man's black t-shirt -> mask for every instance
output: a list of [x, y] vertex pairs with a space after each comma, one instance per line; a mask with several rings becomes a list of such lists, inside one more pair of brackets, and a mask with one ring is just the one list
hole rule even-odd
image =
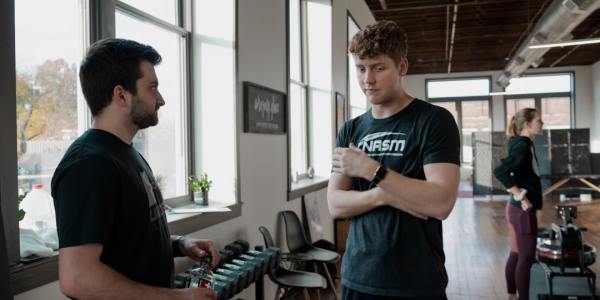
[[[342, 284], [351, 289], [374, 295], [401, 297], [430, 296], [445, 296], [445, 288], [448, 281], [444, 265], [445, 259], [443, 248], [442, 227], [441, 221], [433, 218], [422, 220], [402, 211], [389, 206], [383, 206], [353, 218], [351, 224], [342, 265]], [[374, 119], [370, 110], [360, 116], [345, 123], [338, 136], [337, 147], [348, 147], [352, 143], [385, 166], [405, 176], [418, 179], [425, 179], [423, 166], [432, 163], [447, 163], [460, 164], [460, 142], [458, 129], [455, 120], [447, 110], [415, 98], [407, 107], [394, 115], [383, 119]], [[352, 190], [365, 191], [375, 187], [370, 182], [361, 178], [353, 178]]]
[[112, 134], [98, 129], [90, 129], [75, 141], [69, 148], [55, 171], [52, 181], [52, 194], [55, 204], [60, 248], [96, 243], [103, 245], [101, 261], [123, 275], [132, 280], [153, 286], [172, 287], [174, 268], [173, 255], [166, 218], [162, 204], [163, 200], [151, 170], [147, 163], [135, 149]]

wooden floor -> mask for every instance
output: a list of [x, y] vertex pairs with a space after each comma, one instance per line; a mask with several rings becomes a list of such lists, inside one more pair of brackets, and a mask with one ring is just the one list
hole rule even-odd
[[[462, 198], [457, 200], [456, 206], [449, 218], [443, 223], [444, 233], [444, 247], [446, 255], [446, 266], [450, 280], [447, 292], [449, 299], [507, 299], [504, 275], [504, 264], [509, 252], [508, 228], [505, 216], [505, 202], [480, 202], [474, 201], [470, 198]], [[596, 203], [578, 205], [578, 217], [574, 223], [581, 227], [587, 227], [589, 231], [583, 234], [586, 242], [600, 250], [600, 201]], [[562, 220], [556, 218], [554, 208], [558, 201], [554, 200], [547, 200], [544, 204], [540, 226], [547, 227], [552, 223], [562, 224]], [[600, 270], [599, 263], [595, 263], [590, 268], [599, 275]]]
[[[508, 229], [504, 211], [506, 202], [483, 202], [475, 201], [471, 198], [459, 198], [453, 211], [449, 218], [443, 222], [444, 242], [444, 247], [446, 255], [446, 266], [449, 277], [449, 284], [447, 290], [449, 300], [460, 300], [483, 299], [488, 300], [507, 299], [504, 275], [504, 267], [509, 251]], [[588, 228], [588, 232], [584, 232], [584, 240], [600, 250], [600, 200], [595, 200], [590, 204], [578, 204], [578, 217], [575, 221], [576, 225]], [[554, 206], [559, 202], [555, 200], [547, 200], [544, 204], [540, 226], [548, 227], [550, 223], [562, 224], [562, 220], [555, 218]], [[600, 275], [600, 261], [590, 267], [595, 273]], [[324, 292], [321, 299], [333, 299], [333, 295], [329, 292]]]

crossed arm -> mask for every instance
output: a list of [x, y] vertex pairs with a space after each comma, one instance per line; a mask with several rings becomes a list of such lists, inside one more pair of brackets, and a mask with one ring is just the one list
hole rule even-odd
[[378, 187], [365, 191], [351, 191], [351, 185], [352, 177], [359, 177], [372, 181], [374, 172], [380, 164], [376, 161], [370, 158], [363, 152], [355, 148], [336, 148], [333, 157], [333, 169], [328, 188], [328, 205], [330, 213], [337, 218], [347, 218], [362, 214], [380, 206], [387, 205], [407, 212], [417, 217], [422, 218], [432, 217], [441, 220], [447, 218], [454, 206], [457, 195], [459, 179], [459, 166], [449, 163], [435, 163], [424, 165], [425, 180], [415, 179], [404, 176], [390, 169], [384, 179], [379, 182]]

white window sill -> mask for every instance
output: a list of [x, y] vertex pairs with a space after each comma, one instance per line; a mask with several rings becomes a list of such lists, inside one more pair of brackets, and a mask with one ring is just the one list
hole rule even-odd
[[315, 176], [314, 178], [308, 178], [297, 181], [291, 183], [291, 189], [288, 193], [288, 201], [298, 198], [308, 193], [316, 191], [327, 187], [329, 179], [328, 177]]
[[[185, 235], [226, 221], [240, 216], [242, 203], [224, 203], [213, 199], [209, 203], [211, 208], [218, 208], [227, 207], [231, 211], [223, 212], [189, 213], [183, 214], [175, 214], [167, 213], [168, 226], [171, 234]], [[52, 256], [29, 263], [10, 267], [11, 286], [15, 295], [35, 288], [54, 281], [58, 280], [58, 267], [57, 256]]]

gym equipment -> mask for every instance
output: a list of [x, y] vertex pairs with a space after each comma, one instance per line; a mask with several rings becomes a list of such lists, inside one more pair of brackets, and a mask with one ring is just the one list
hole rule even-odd
[[[211, 265], [212, 257], [207, 254], [201, 261], [197, 263], [190, 269], [175, 276], [175, 288], [198, 288], [202, 287], [214, 289], [218, 296], [218, 300], [223, 300], [232, 298], [241, 291], [253, 283], [257, 283], [257, 290], [262, 291], [262, 276], [275, 268], [277, 260], [279, 256], [279, 249], [275, 248], [268, 248], [264, 250], [250, 250], [248, 241], [239, 240], [229, 244], [224, 249], [218, 250], [221, 257], [219, 264], [215, 269], [211, 269]], [[257, 296], [256, 299], [262, 299], [262, 293], [261, 296]]]
[[[549, 295], [553, 296], [553, 281], [554, 277], [586, 277], [593, 300], [595, 298], [595, 285], [596, 275], [588, 266], [594, 263], [596, 259], [596, 249], [592, 245], [586, 244], [583, 240], [581, 232], [588, 230], [585, 228], [579, 228], [572, 222], [577, 216], [577, 206], [563, 206], [557, 205], [555, 208], [557, 218], [563, 219], [563, 225], [551, 224], [551, 231], [547, 235], [538, 236], [538, 243], [536, 251], [537, 259], [544, 270], [546, 277]], [[557, 272], [551, 267], [558, 268]]]

